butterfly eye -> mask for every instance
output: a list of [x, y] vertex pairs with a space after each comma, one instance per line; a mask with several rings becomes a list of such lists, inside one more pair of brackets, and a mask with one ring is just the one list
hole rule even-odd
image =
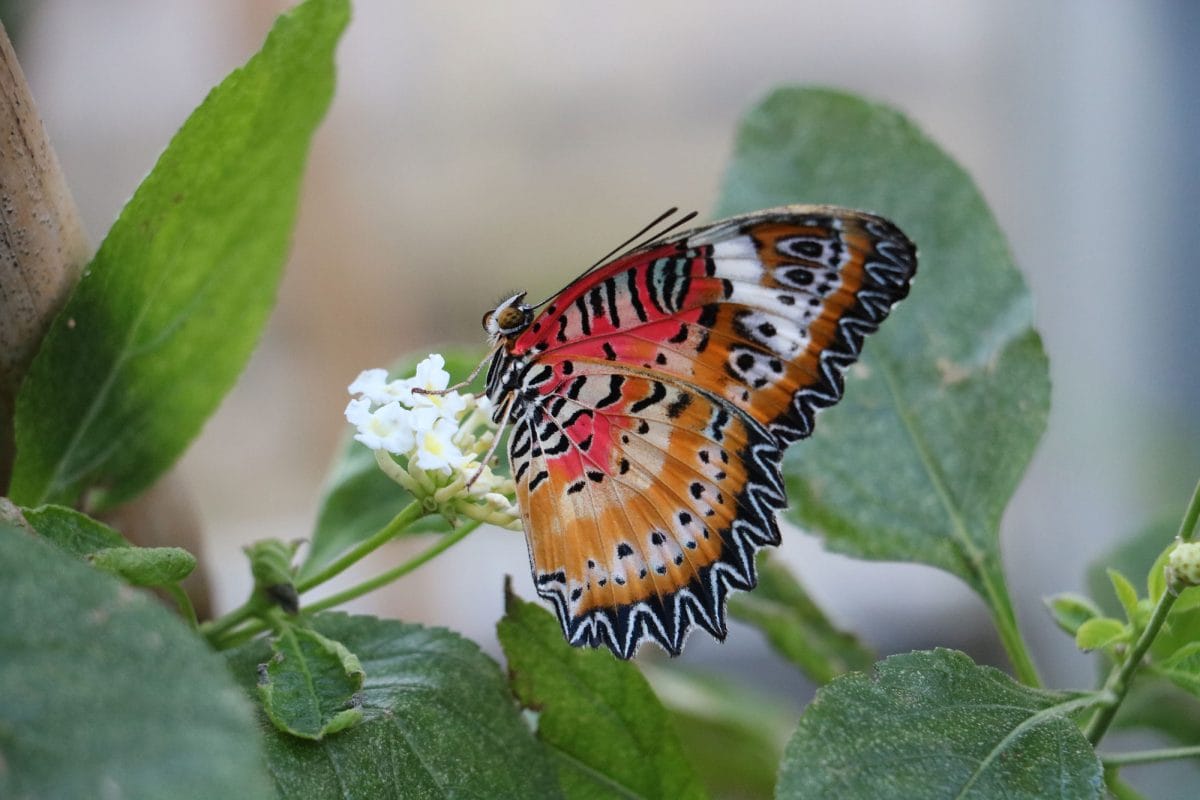
[[505, 307], [499, 311], [496, 317], [496, 321], [498, 326], [501, 331], [506, 333], [513, 332], [524, 327], [528, 323], [530, 312], [528, 306], [509, 306]]
[[494, 315], [494, 311], [487, 311], [483, 316], [481, 322], [482, 327], [486, 330], [488, 330], [491, 324]]

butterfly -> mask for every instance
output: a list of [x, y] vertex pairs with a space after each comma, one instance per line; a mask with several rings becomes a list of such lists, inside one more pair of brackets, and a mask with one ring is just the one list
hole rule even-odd
[[864, 340], [907, 293], [916, 268], [916, 247], [892, 222], [872, 214], [833, 206], [795, 205], [749, 213], [674, 234], [671, 228], [596, 266], [536, 307], [525, 303], [525, 291], [506, 298], [482, 319], [494, 349], [485, 384], [497, 424], [512, 424], [508, 448], [536, 591], [553, 605], [567, 641], [576, 646], [606, 646], [626, 660], [648, 639], [677, 656], [692, 628], [699, 627], [721, 641], [726, 635], [725, 602], [730, 592], [756, 586], [755, 554], [781, 541], [775, 513], [787, 504], [779, 462], [786, 445], [812, 434], [815, 411], [834, 404], [843, 396], [843, 371], [859, 357]]

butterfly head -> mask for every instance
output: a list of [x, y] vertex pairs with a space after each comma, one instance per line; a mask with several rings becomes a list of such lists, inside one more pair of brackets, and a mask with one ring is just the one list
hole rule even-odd
[[482, 324], [491, 342], [495, 343], [501, 340], [518, 334], [525, 330], [531, 322], [533, 317], [533, 308], [523, 302], [527, 292], [519, 292], [500, 302], [495, 309], [486, 313], [482, 320]]

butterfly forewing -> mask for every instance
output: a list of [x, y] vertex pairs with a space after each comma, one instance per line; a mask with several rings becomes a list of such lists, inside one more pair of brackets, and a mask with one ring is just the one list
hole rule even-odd
[[517, 392], [510, 457], [524, 519], [536, 589], [554, 603], [567, 638], [575, 644], [606, 645], [625, 658], [648, 636], [676, 654], [693, 624], [724, 638], [724, 600], [728, 590], [754, 587], [754, 551], [779, 539], [773, 512], [785, 504], [778, 464], [782, 446], [811, 434], [814, 412], [841, 399], [843, 370], [858, 357], [864, 336], [878, 328], [894, 303], [906, 295], [916, 264], [915, 248], [893, 224], [873, 215], [832, 207], [792, 206], [734, 218], [658, 241], [588, 273], [554, 298], [523, 332], [506, 341], [488, 388], [494, 396]]

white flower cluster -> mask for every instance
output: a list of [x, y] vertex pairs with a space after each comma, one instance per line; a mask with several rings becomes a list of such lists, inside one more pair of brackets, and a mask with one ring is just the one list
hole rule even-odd
[[459, 514], [515, 530], [521, 529], [519, 512], [513, 502], [515, 488], [511, 479], [494, 473], [482, 460], [497, 434], [490, 418], [493, 405], [487, 397], [446, 391], [450, 378], [442, 356], [434, 353], [417, 365], [415, 377], [389, 381], [385, 369], [364, 370], [348, 388], [355, 397], [346, 407], [345, 416], [357, 429], [356, 439], [375, 451], [376, 460], [383, 471], [432, 511], [437, 511], [453, 521]]

